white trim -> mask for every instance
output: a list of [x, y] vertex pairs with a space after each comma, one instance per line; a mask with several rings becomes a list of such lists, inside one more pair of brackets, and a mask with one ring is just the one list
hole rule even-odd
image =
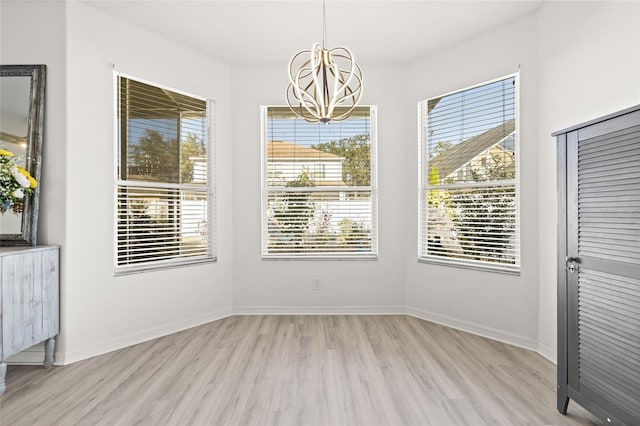
[[284, 254], [276, 254], [262, 255], [262, 260], [267, 261], [324, 261], [378, 261], [378, 254], [372, 254], [335, 253], [329, 254], [315, 253], [301, 254], [292, 254], [286, 253]]
[[473, 334], [532, 351], [537, 352], [540, 345], [538, 341], [528, 337], [491, 327], [485, 326], [451, 317], [423, 310], [417, 307], [407, 306], [407, 315], [455, 329]]
[[425, 152], [424, 142], [426, 139], [426, 135], [424, 133], [427, 127], [422, 123], [427, 123], [428, 117], [427, 110], [428, 112], [428, 100], [422, 100], [417, 103], [417, 111], [418, 115], [417, 119], [418, 131], [418, 153], [417, 157], [418, 167], [417, 166], [418, 174], [417, 220], [417, 246], [416, 248], [418, 257], [419, 259], [423, 251], [424, 241], [420, 234], [422, 231], [422, 222], [424, 214], [423, 210], [426, 200], [426, 192], [423, 188], [425, 166], [422, 159], [423, 159]]
[[195, 256], [187, 258], [174, 258], [155, 261], [145, 262], [144, 267], [140, 267], [139, 264], [119, 266], [118, 268], [114, 270], [113, 276], [116, 277], [134, 274], [145, 273], [156, 271], [160, 271], [174, 268], [178, 268], [206, 263], [213, 263], [217, 262], [217, 256]]
[[210, 192], [208, 185], [194, 184], [161, 183], [156, 182], [144, 181], [138, 181], [124, 180], [116, 179], [116, 185], [119, 187], [133, 187], [144, 188], [163, 189], [167, 189], [190, 190], [190, 191], [208, 193]]
[[105, 341], [105, 342], [79, 349], [72, 352], [65, 352], [64, 365], [70, 364], [93, 357], [158, 338], [182, 331], [208, 323], [229, 317], [233, 315], [233, 311], [229, 308], [211, 312], [206, 314], [167, 324], [132, 333]]
[[266, 305], [264, 306], [248, 306], [236, 307], [232, 310], [234, 315], [406, 315], [406, 307], [402, 305], [395, 305], [383, 306], [379, 305], [351, 306], [279, 306], [275, 305], [271, 306]]
[[478, 188], [488, 188], [504, 186], [510, 186], [514, 184], [514, 180], [496, 180], [492, 181], [470, 182], [463, 182], [455, 184], [432, 185], [428, 184], [424, 185], [426, 190], [433, 189], [448, 189], [471, 188], [469, 189]]
[[218, 228], [217, 224], [218, 216], [218, 209], [217, 194], [218, 180], [216, 179], [217, 171], [217, 137], [216, 132], [217, 128], [216, 123], [216, 109], [217, 105], [215, 99], [207, 99], [207, 137], [208, 137], [206, 154], [207, 158], [207, 186], [208, 190], [207, 199], [207, 203], [211, 205], [207, 210], [208, 254], [217, 261], [217, 236]]
[[[245, 315], [406, 315], [422, 320], [434, 323], [535, 352], [551, 362], [556, 364], [556, 352], [551, 348], [534, 339], [522, 335], [427, 311], [413, 306], [395, 305], [368, 305], [360, 306], [356, 305], [336, 306], [293, 306], [266, 305], [262, 306], [245, 306], [219, 310], [207, 314], [176, 322], [115, 338], [103, 343], [84, 348], [71, 352], [55, 352], [55, 365], [66, 365], [175, 333], [232, 316]], [[42, 345], [37, 345], [32, 348], [15, 355], [9, 360], [8, 365], [42, 365], [44, 358], [44, 350]]]
[[370, 135], [370, 177], [371, 195], [372, 213], [371, 224], [372, 228], [371, 233], [371, 252], [376, 255], [376, 260], [379, 253], [379, 239], [380, 235], [379, 222], [379, 202], [380, 190], [378, 178], [379, 171], [378, 144], [378, 114], [377, 105], [369, 105]]
[[420, 103], [422, 102], [426, 104], [429, 100], [436, 98], [441, 98], [459, 93], [473, 89], [479, 87], [491, 84], [499, 81], [504, 80], [511, 78], [518, 78], [520, 71], [519, 70], [509, 74], [479, 83], [465, 87], [466, 88], [459, 89], [446, 93], [434, 96], [430, 96], [426, 99], [419, 102]]
[[521, 274], [521, 269], [519, 266], [510, 268], [506, 265], [495, 262], [495, 265], [488, 262], [469, 260], [459, 260], [442, 257], [428, 255], [426, 256], [418, 257], [418, 263], [427, 264], [465, 269], [469, 269], [478, 271], [491, 272], [520, 276]]
[[522, 247], [521, 218], [522, 214], [521, 207], [521, 171], [522, 157], [521, 150], [520, 113], [520, 70], [513, 74], [515, 85], [515, 110], [516, 108], [515, 119], [514, 139], [515, 144], [514, 147], [516, 155], [515, 170], [515, 191], [516, 215], [515, 232], [520, 240], [518, 243], [518, 249], [516, 253], [516, 263], [520, 269], [522, 266]]
[[557, 365], [557, 351], [549, 346], [541, 342], [538, 342], [537, 353], [539, 354], [551, 362]]
[[269, 192], [291, 192], [295, 193], [300, 192], [367, 192], [373, 192], [372, 187], [354, 186], [330, 186], [326, 186], [304, 187], [295, 187], [273, 186], [269, 186], [265, 189]]
[[121, 157], [120, 151], [121, 147], [120, 118], [119, 112], [120, 108], [120, 73], [116, 70], [114, 64], [113, 75], [113, 115], [112, 119], [113, 125], [113, 173], [112, 196], [113, 201], [112, 206], [113, 210], [112, 221], [112, 232], [111, 236], [112, 242], [112, 260], [113, 270], [115, 271], [118, 265], [117, 259], [118, 247], [117, 230], [118, 222], [117, 183], [119, 176], [118, 170], [119, 168], [119, 160]]
[[176, 93], [198, 99], [202, 101], [206, 101], [210, 100], [206, 97], [182, 90], [163, 84], [160, 84], [152, 81], [139, 78], [126, 73], [120, 72], [114, 66], [114, 72], [117, 76], [126, 78], [129, 80], [133, 80], [137, 82], [152, 86], [163, 89], [169, 90]]
[[261, 186], [261, 202], [260, 206], [261, 220], [260, 234], [261, 240], [261, 256], [268, 252], [268, 242], [264, 235], [268, 225], [268, 214], [267, 210], [268, 198], [268, 192], [267, 185], [268, 181], [267, 174], [267, 153], [265, 153], [267, 121], [267, 112], [269, 107], [266, 105], [260, 105], [260, 150], [261, 168], [260, 172]]

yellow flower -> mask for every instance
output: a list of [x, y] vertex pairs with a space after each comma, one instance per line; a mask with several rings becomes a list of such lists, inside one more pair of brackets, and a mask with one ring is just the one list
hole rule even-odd
[[2, 149], [0, 149], [0, 155], [7, 157], [12, 157], [15, 155], [9, 151]]
[[18, 169], [25, 177], [30, 178], [31, 176], [29, 172], [24, 168], [23, 167], [17, 166]]
[[36, 188], [38, 184], [36, 180], [31, 176], [27, 176], [28, 179], [30, 183], [30, 187], [34, 189]]
[[35, 180], [25, 168], [18, 166], [17, 167], [17, 168], [21, 174], [25, 176], [29, 182], [30, 184], [30, 188], [34, 189], [36, 188], [38, 184], [36, 180]]

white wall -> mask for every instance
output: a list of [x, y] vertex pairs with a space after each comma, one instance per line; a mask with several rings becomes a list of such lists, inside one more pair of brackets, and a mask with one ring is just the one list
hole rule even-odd
[[539, 322], [539, 352], [555, 360], [556, 347], [556, 249], [557, 227], [556, 168], [555, 140], [549, 135], [553, 132], [640, 103], [640, 2], [553, 2], [545, 5], [540, 11], [537, 31], [538, 35], [538, 54], [539, 82], [537, 95], [539, 104], [538, 156], [539, 222], [540, 301], [538, 314]]
[[[404, 248], [407, 277], [406, 298], [409, 312], [417, 316], [530, 348], [537, 347], [538, 282], [537, 161], [537, 119], [536, 20], [534, 14], [513, 22], [458, 45], [452, 46], [410, 65], [407, 70], [407, 106], [405, 112], [405, 127], [411, 131], [405, 140], [408, 155], [404, 167], [406, 171], [405, 210], [404, 218], [406, 239]], [[417, 198], [418, 190], [416, 105], [418, 101], [457, 90], [516, 72], [520, 68], [520, 103], [521, 259], [521, 275], [517, 276], [417, 263]]]
[[[400, 220], [404, 211], [402, 190], [405, 149], [405, 131], [403, 125], [403, 68], [393, 66], [379, 67], [360, 64], [365, 71], [366, 86], [361, 104], [378, 105], [379, 195], [379, 259], [375, 261], [261, 261], [260, 130], [260, 105], [282, 105], [287, 84], [286, 63], [282, 66], [240, 66], [232, 68], [233, 151], [234, 273], [234, 307], [237, 312], [386, 312], [398, 312], [404, 309], [404, 292], [403, 253], [399, 248], [403, 246], [403, 226]], [[311, 287], [311, 278], [321, 279], [321, 291], [314, 291]]]
[[[231, 152], [229, 123], [230, 117], [229, 67], [223, 63], [115, 19], [77, 2], [67, 4], [67, 126], [66, 149], [67, 153], [66, 260], [65, 313], [66, 363], [71, 362], [215, 319], [230, 314], [232, 299], [232, 266], [230, 253], [233, 249], [231, 230]], [[113, 277], [113, 202], [114, 130], [113, 70], [114, 64], [117, 70], [146, 80], [216, 100], [215, 126], [219, 262], [153, 272]]]
[[[451, 269], [444, 267], [417, 264], [415, 260], [417, 204], [412, 194], [418, 187], [409, 185], [408, 200], [414, 204], [406, 217], [407, 301], [409, 312], [426, 318], [533, 349], [554, 361], [556, 356], [556, 169], [555, 142], [550, 135], [553, 131], [637, 104], [640, 98], [640, 2], [551, 2], [545, 4], [536, 13], [410, 65], [408, 69], [408, 96], [412, 102], [462, 88], [521, 69], [521, 113], [522, 275], [518, 277]], [[415, 162], [406, 164], [413, 167], [409, 181], [415, 181], [417, 173]], [[411, 121], [411, 111], [405, 115]]]
[[[62, 317], [58, 362], [71, 362], [230, 314], [232, 307], [238, 312], [402, 312], [407, 305], [412, 314], [534, 349], [555, 359], [555, 251], [556, 237], [555, 146], [551, 132], [640, 102], [640, 3], [588, 2], [547, 3], [536, 13], [408, 65], [362, 65], [366, 81], [363, 104], [379, 105], [379, 260], [350, 262], [261, 261], [260, 256], [260, 104], [284, 104], [286, 66], [230, 66], [74, 2], [0, 2], [1, 63], [44, 63], [48, 65], [47, 103], [39, 243], [62, 245], [61, 271]], [[127, 74], [216, 99], [218, 263], [119, 277], [113, 277], [113, 64]], [[521, 66], [522, 275], [516, 276], [470, 271], [417, 263], [417, 146], [416, 101], [515, 72]], [[311, 291], [311, 278], [321, 279], [321, 291]]]
[[[0, 63], [5, 65], [14, 64], [47, 64], [45, 121], [40, 183], [40, 198], [38, 234], [38, 244], [61, 245], [61, 285], [64, 293], [67, 269], [64, 264], [67, 255], [64, 250], [65, 242], [66, 185], [65, 102], [66, 74], [65, 49], [65, 7], [63, 3], [53, 2], [4, 2], [0, 3]], [[39, 347], [32, 353], [20, 354], [11, 359], [22, 362], [28, 362], [32, 359], [42, 360], [43, 349]], [[58, 348], [64, 349], [64, 334], [58, 342]], [[66, 322], [63, 314], [60, 325], [64, 328]]]
[[43, 144], [43, 162], [41, 166], [40, 199], [40, 208], [38, 232], [38, 244], [63, 244], [65, 237], [65, 197], [66, 191], [65, 174], [65, 74], [66, 70], [65, 55], [65, 7], [63, 3], [55, 2], [35, 2], [0, 2], [0, 63], [7, 65], [12, 64], [47, 64], [46, 87], [45, 136]]

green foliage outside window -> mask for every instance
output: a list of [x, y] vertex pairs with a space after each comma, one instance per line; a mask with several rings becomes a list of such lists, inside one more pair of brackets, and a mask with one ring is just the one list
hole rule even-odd
[[161, 133], [155, 130], [145, 129], [137, 144], [129, 144], [129, 154], [128, 167], [130, 176], [141, 176], [162, 182], [177, 183], [188, 183], [193, 180], [194, 158], [206, 155], [206, 147], [202, 140], [194, 134], [189, 134], [186, 139], [179, 144], [176, 138], [165, 139]]
[[[455, 249], [443, 246], [440, 237], [431, 239], [428, 246], [433, 255], [440, 256], [457, 257], [475, 260], [503, 262], [508, 255], [508, 249], [515, 230], [515, 185], [505, 185], [496, 187], [457, 189], [431, 189], [428, 193], [428, 207], [433, 215], [436, 209], [444, 209], [446, 217], [450, 219], [451, 234], [455, 236], [458, 245]], [[515, 169], [512, 164], [505, 162], [503, 156], [494, 155], [484, 166], [479, 166], [469, 170], [470, 179], [474, 182], [509, 180], [515, 178]], [[440, 181], [437, 165], [431, 169], [429, 179], [431, 185], [436, 185]]]
[[370, 138], [370, 134], [361, 134], [348, 138], [312, 145], [312, 148], [339, 156], [344, 158], [342, 169], [342, 178], [345, 184], [349, 186], [369, 186], [371, 183], [371, 165]]

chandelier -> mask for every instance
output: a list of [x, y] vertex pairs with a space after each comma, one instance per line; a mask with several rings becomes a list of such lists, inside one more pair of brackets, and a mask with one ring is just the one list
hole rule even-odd
[[315, 43], [310, 50], [304, 50], [295, 54], [289, 63], [289, 82], [286, 95], [289, 107], [293, 113], [309, 122], [321, 122], [340, 121], [349, 117], [355, 108], [362, 94], [362, 87], [363, 81], [361, 69], [355, 61], [351, 52], [345, 47], [325, 48], [326, 26], [325, 0], [323, 0], [323, 36], [322, 45]]

